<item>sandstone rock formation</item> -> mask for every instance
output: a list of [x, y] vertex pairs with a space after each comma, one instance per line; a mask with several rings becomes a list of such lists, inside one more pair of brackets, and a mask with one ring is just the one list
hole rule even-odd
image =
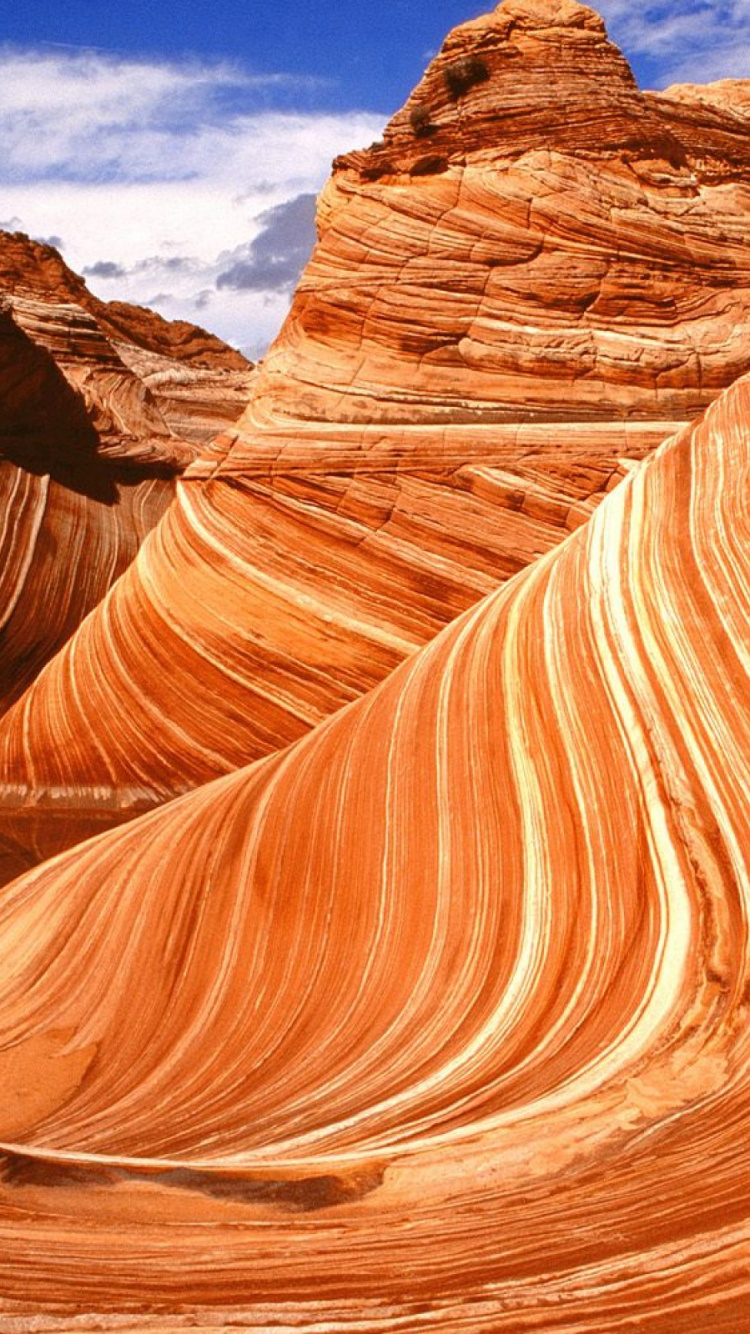
[[158, 801], [283, 745], [376, 683], [464, 608], [585, 520], [596, 500], [624, 474], [619, 456], [642, 453], [664, 434], [661, 424], [655, 432], [622, 429], [604, 439], [582, 428], [561, 459], [546, 455], [535, 431], [497, 431], [474, 452], [475, 441], [464, 433], [403, 440], [400, 458], [392, 439], [382, 467], [373, 459], [337, 473], [324, 456], [318, 473], [308, 452], [302, 471], [275, 469], [258, 448], [257, 476], [249, 463], [238, 476], [229, 461], [215, 478], [183, 478], [173, 505], [107, 599], [7, 716], [0, 733], [3, 779], [11, 799], [121, 805]]
[[600, 17], [572, 0], [509, 0], [493, 13], [455, 29], [407, 103], [386, 128], [382, 143], [340, 158], [320, 206], [321, 241], [303, 278], [289, 323], [267, 364], [263, 394], [269, 415], [361, 421], [457, 421], [691, 417], [748, 366], [750, 130], [746, 119], [706, 106], [639, 92], [624, 57], [609, 43]]
[[254, 368], [249, 364], [240, 369], [219, 365], [197, 365], [191, 360], [186, 364], [173, 355], [167, 356], [147, 350], [134, 344], [118, 342], [115, 346], [121, 358], [147, 387], [168, 427], [178, 436], [200, 444], [208, 442], [218, 433], [235, 424], [245, 409], [254, 382]]
[[749, 1112], [747, 915], [750, 902], [750, 489], [750, 379], [745, 379], [626, 478], [573, 536], [467, 612], [369, 694], [286, 749], [65, 854], [5, 889], [0, 946], [0, 1289], [7, 1328], [92, 1328], [471, 1331], [684, 1334], [702, 1327], [742, 1334], [750, 1330], [750, 1181], [743, 1155]]
[[[174, 478], [197, 455], [196, 443], [239, 414], [238, 389], [248, 392], [249, 370], [193, 368], [109, 339], [107, 322], [97, 318], [97, 302], [51, 247], [39, 245], [18, 234], [0, 234], [0, 681], [0, 711], [18, 697], [130, 563], [144, 537], [165, 511], [174, 494]], [[178, 411], [159, 403], [137, 361], [150, 356], [181, 383], [183, 399]], [[213, 339], [207, 348], [212, 358], [219, 358], [219, 340]], [[149, 312], [142, 312], [144, 329], [149, 330]], [[191, 388], [197, 404], [191, 421]], [[225, 348], [230, 364], [236, 354]]]
[[[194, 451], [172, 437], [153, 404], [93, 323], [78, 307], [6, 300], [0, 314], [0, 521], [2, 536], [0, 579], [0, 707], [5, 707], [20, 694], [129, 564], [145, 534], [163, 514], [173, 495], [175, 473], [189, 461]], [[48, 348], [58, 340], [66, 350], [62, 366]]]
[[120, 302], [105, 302], [91, 294], [84, 280], [67, 266], [58, 251], [23, 234], [0, 232], [0, 292], [17, 311], [38, 305], [38, 315], [29, 332], [50, 351], [69, 377], [76, 358], [68, 355], [73, 343], [90, 376], [98, 366], [116, 363], [122, 373], [122, 362], [133, 374], [126, 376], [132, 391], [133, 375], [150, 391], [138, 394], [152, 409], [155, 404], [162, 419], [158, 428], [164, 434], [164, 424], [181, 439], [201, 443], [236, 420], [246, 405], [253, 379], [252, 366], [243, 355], [211, 333], [184, 321], [168, 321], [153, 311]]
[[163, 356], [172, 357], [179, 363], [205, 368], [247, 371], [249, 364], [243, 355], [206, 330], [184, 321], [167, 321], [155, 311], [117, 301], [105, 302], [90, 292], [84, 279], [71, 270], [54, 246], [33, 240], [23, 233], [0, 232], [0, 290], [57, 304], [75, 304], [91, 314], [102, 333], [112, 342], [123, 342]]
[[664, 90], [663, 96], [671, 101], [700, 104], [701, 108], [711, 108], [740, 117], [747, 117], [750, 113], [750, 79], [724, 79], [703, 85], [689, 83], [672, 85]]
[[[84, 583], [104, 514], [122, 516], [126, 486], [160, 506], [160, 485], [176, 496], [120, 579], [0, 722], [0, 875], [18, 877], [0, 892], [0, 1327], [4, 1334], [134, 1334], [237, 1329], [378, 1334], [750, 1334], [750, 1179], [743, 1149], [750, 1127], [750, 373], [750, 123], [741, 86], [641, 94], [595, 13], [568, 0], [512, 0], [455, 31], [380, 145], [340, 160], [320, 203], [320, 242], [242, 418], [200, 451], [226, 370], [190, 365], [190, 390], [162, 347], [121, 342], [76, 295], [51, 303], [27, 288], [0, 310], [0, 381], [15, 472], [1, 473], [14, 511], [40, 539], [28, 559], [13, 523], [1, 525], [0, 575], [26, 604], [76, 588], [54, 548], [61, 532], [79, 533]], [[36, 484], [54, 499], [55, 526], [45, 531]], [[103, 824], [183, 794], [87, 841]], [[117, 502], [89, 492], [117, 478]]]
[[375, 684], [471, 603], [565, 537], [629, 468], [750, 365], [750, 122], [698, 101], [641, 93], [597, 15], [571, 0], [508, 0], [492, 14], [456, 28], [379, 145], [339, 159], [319, 209], [320, 238], [281, 335], [257, 374], [249, 406], [237, 427], [223, 432], [179, 482], [177, 502], [103, 606], [17, 705], [0, 731], [0, 774], [19, 800], [105, 800], [113, 806], [164, 799], [285, 744]]

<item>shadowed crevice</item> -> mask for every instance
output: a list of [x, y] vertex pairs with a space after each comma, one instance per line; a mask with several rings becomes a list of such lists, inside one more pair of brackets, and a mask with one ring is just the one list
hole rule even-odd
[[197, 1192], [216, 1199], [243, 1204], [265, 1204], [293, 1212], [309, 1212], [357, 1201], [378, 1188], [384, 1180], [385, 1164], [370, 1164], [345, 1172], [296, 1177], [252, 1178], [240, 1174], [181, 1168], [144, 1170], [110, 1164], [64, 1162], [39, 1158], [13, 1150], [5, 1150], [0, 1157], [0, 1180], [12, 1187], [77, 1188], [111, 1186], [123, 1183], [137, 1182]]

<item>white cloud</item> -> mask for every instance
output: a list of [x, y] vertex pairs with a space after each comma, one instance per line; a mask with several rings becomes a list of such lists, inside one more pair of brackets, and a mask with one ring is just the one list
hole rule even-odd
[[598, 7], [605, 19], [611, 37], [629, 57], [648, 71], [649, 79], [655, 86], [664, 87], [673, 82], [706, 82], [721, 78], [750, 76], [750, 0], [672, 0], [668, 3], [656, 2], [636, 4], [631, 0], [599, 0]]
[[[88, 283], [101, 296], [155, 305], [165, 316], [202, 322], [232, 342], [258, 352], [275, 333], [288, 305], [288, 292], [216, 289], [216, 280], [236, 251], [239, 257], [265, 228], [264, 214], [304, 193], [316, 192], [326, 180], [334, 154], [368, 143], [380, 133], [383, 118], [369, 113], [340, 114], [273, 109], [256, 103], [294, 94], [293, 82], [281, 75], [261, 78], [229, 65], [122, 60], [91, 52], [22, 52], [0, 49], [0, 217], [35, 236], [63, 236], [66, 260], [75, 270], [93, 269]], [[300, 88], [301, 101], [310, 89]]]
[[[0, 225], [39, 237], [63, 237], [65, 258], [75, 270], [92, 269], [88, 282], [100, 296], [153, 305], [166, 316], [202, 322], [232, 342], [258, 354], [276, 333], [288, 305], [288, 280], [269, 290], [216, 283], [223, 273], [257, 262], [253, 245], [277, 209], [322, 187], [335, 155], [379, 137], [385, 117], [365, 112], [335, 114], [294, 108], [314, 103], [314, 81], [296, 81], [282, 74], [261, 76], [229, 62], [136, 60], [71, 49], [18, 50], [0, 47]], [[653, 86], [750, 74], [750, 0], [645, 0], [598, 0], [611, 35]], [[279, 263], [277, 273], [286, 275], [289, 267]]]

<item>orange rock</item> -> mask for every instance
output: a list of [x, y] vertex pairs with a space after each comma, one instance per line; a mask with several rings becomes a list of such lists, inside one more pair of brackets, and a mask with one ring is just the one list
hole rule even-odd
[[749, 368], [750, 257], [747, 184], [750, 174], [750, 126], [745, 118], [639, 91], [624, 57], [609, 43], [599, 15], [571, 1], [509, 0], [491, 14], [455, 29], [405, 105], [387, 126], [381, 144], [339, 158], [319, 209], [320, 243], [301, 282], [285, 332], [268, 357], [256, 400], [273, 417], [405, 422], [693, 417], [723, 387]]
[[[144, 537], [165, 511], [174, 494], [174, 478], [197, 455], [196, 444], [240, 413], [239, 392], [247, 393], [250, 372], [187, 366], [122, 343], [112, 344], [93, 312], [98, 305], [56, 252], [20, 236], [0, 233], [0, 555], [0, 712], [18, 697], [127, 567]], [[160, 402], [159, 388], [178, 379], [182, 397], [178, 408], [170, 398]], [[154, 361], [162, 374], [153, 393]]]
[[44, 1316], [46, 1329], [130, 1328], [425, 1330], [597, 1334], [623, 1326], [687, 1334], [702, 1320], [737, 1334], [750, 1329], [750, 1179], [743, 1151], [749, 1114], [747, 905], [750, 900], [750, 491], [750, 378], [633, 471], [574, 535], [458, 619], [373, 691], [283, 750], [58, 857], [5, 889], [0, 947], [0, 1298], [10, 1321]]
[[245, 416], [204, 451], [179, 484], [177, 502], [110, 597], [8, 717], [0, 735], [0, 772], [18, 800], [105, 800], [112, 805], [163, 799], [282, 746], [368, 689], [486, 591], [544, 553], [582, 521], [621, 473], [750, 366], [750, 130], [746, 119], [702, 104], [641, 92], [597, 14], [571, 1], [510, 0], [491, 14], [455, 29], [378, 146], [339, 159], [318, 208], [320, 238], [281, 335], [258, 370]]
[[685, 103], [699, 103], [701, 108], [701, 115], [705, 114], [704, 108], [713, 108], [723, 113], [728, 112], [736, 116], [747, 117], [750, 113], [750, 79], [723, 79], [704, 85], [688, 83], [671, 85], [664, 91], [663, 96], [669, 99]]
[[[48, 825], [40, 809], [0, 820], [0, 854], [19, 875], [0, 901], [0, 1327], [49, 1334], [237, 1329], [481, 1334], [750, 1333], [749, 1002], [750, 819], [750, 375], [674, 434], [667, 416], [694, 417], [747, 362], [748, 119], [713, 96], [639, 94], [597, 16], [570, 1], [514, 0], [454, 34], [380, 147], [342, 161], [321, 201], [321, 241], [243, 417], [185, 468], [172, 505], [121, 578], [0, 726], [4, 797], [61, 807]], [[146, 412], [142, 379], [162, 374], [158, 353], [131, 353], [132, 395], [119, 365], [99, 363], [95, 379], [54, 362], [56, 320], [43, 322], [30, 295], [0, 318], [0, 375], [15, 436], [59, 442], [52, 427], [83, 421], [101, 463], [108, 412]], [[197, 790], [65, 851], [104, 819], [192, 786]], [[96, 339], [86, 317], [67, 315], [74, 350]], [[416, 115], [427, 90], [446, 127]], [[512, 95], [516, 128], [491, 138]], [[28, 871], [29, 849], [53, 859]], [[152, 448], [176, 449], [167, 427]]]
[[98, 327], [110, 341], [131, 344], [148, 352], [173, 358], [179, 362], [205, 368], [247, 371], [250, 363], [239, 351], [230, 347], [215, 335], [185, 321], [168, 321], [152, 310], [120, 302], [104, 302], [89, 291], [84, 279], [71, 270], [54, 247], [31, 239], [26, 234], [0, 231], [0, 292], [9, 292], [54, 303], [72, 303], [80, 306], [94, 317]]

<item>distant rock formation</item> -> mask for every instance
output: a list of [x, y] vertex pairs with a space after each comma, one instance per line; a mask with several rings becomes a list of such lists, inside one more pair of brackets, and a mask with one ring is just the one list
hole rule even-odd
[[130, 344], [156, 354], [174, 358], [178, 363], [202, 368], [247, 371], [249, 364], [246, 358], [215, 335], [186, 321], [168, 321], [153, 310], [118, 301], [104, 302], [91, 293], [83, 277], [73, 272], [53, 246], [33, 240], [23, 233], [0, 232], [0, 290], [57, 304], [75, 304], [92, 315], [98, 327], [109, 341]]
[[[251, 370], [194, 367], [112, 340], [96, 313], [101, 307], [51, 247], [39, 245], [18, 234], [0, 234], [0, 710], [18, 697], [127, 567], [144, 537], [165, 511], [174, 494], [174, 478], [196, 457], [198, 444], [240, 412], [239, 394], [247, 395]], [[149, 355], [163, 366], [162, 382], [178, 378], [183, 396], [179, 409], [151, 390], [137, 363]], [[186, 347], [191, 358], [190, 342], [178, 330], [174, 348]], [[195, 412], [191, 418], [190, 387], [199, 386]], [[218, 361], [220, 345], [208, 335], [210, 354]], [[149, 330], [150, 312], [141, 312], [143, 328]], [[234, 350], [226, 348], [227, 361], [233, 365]], [[154, 316], [158, 336], [164, 323]]]
[[701, 116], [705, 115], [705, 109], [715, 109], [721, 112], [744, 118], [750, 117], [750, 79], [723, 79], [712, 83], [701, 85], [690, 83], [670, 85], [660, 96], [687, 104], [698, 103], [701, 108]]
[[411, 97], [386, 128], [382, 143], [340, 157], [319, 208], [320, 242], [299, 286], [291, 316], [267, 363], [256, 401], [273, 420], [295, 418], [356, 423], [691, 418], [750, 365], [750, 123], [721, 110], [709, 89], [709, 104], [639, 92], [625, 58], [607, 39], [602, 19], [573, 0], [507, 0], [496, 11], [453, 30]]
[[0, 950], [0, 1311], [18, 1319], [45, 1310], [44, 1330], [131, 1329], [438, 1330], [447, 1334], [593, 1334], [637, 1327], [655, 1334], [687, 1334], [705, 1324], [735, 1334], [750, 1330], [750, 1173], [747, 1168], [750, 842], [750, 379], [743, 380], [626, 479], [577, 533], [457, 620], [373, 691], [290, 747], [64, 854], [5, 889]]
[[319, 205], [320, 238], [283, 330], [258, 372], [249, 406], [237, 426], [223, 431], [182, 477], [176, 503], [111, 595], [12, 711], [0, 733], [0, 772], [19, 800], [159, 801], [286, 744], [376, 683], [474, 601], [560, 541], [629, 469], [750, 365], [750, 121], [694, 100], [641, 93], [598, 15], [571, 0], [509, 0], [491, 14], [455, 29], [379, 145], [340, 158]]

